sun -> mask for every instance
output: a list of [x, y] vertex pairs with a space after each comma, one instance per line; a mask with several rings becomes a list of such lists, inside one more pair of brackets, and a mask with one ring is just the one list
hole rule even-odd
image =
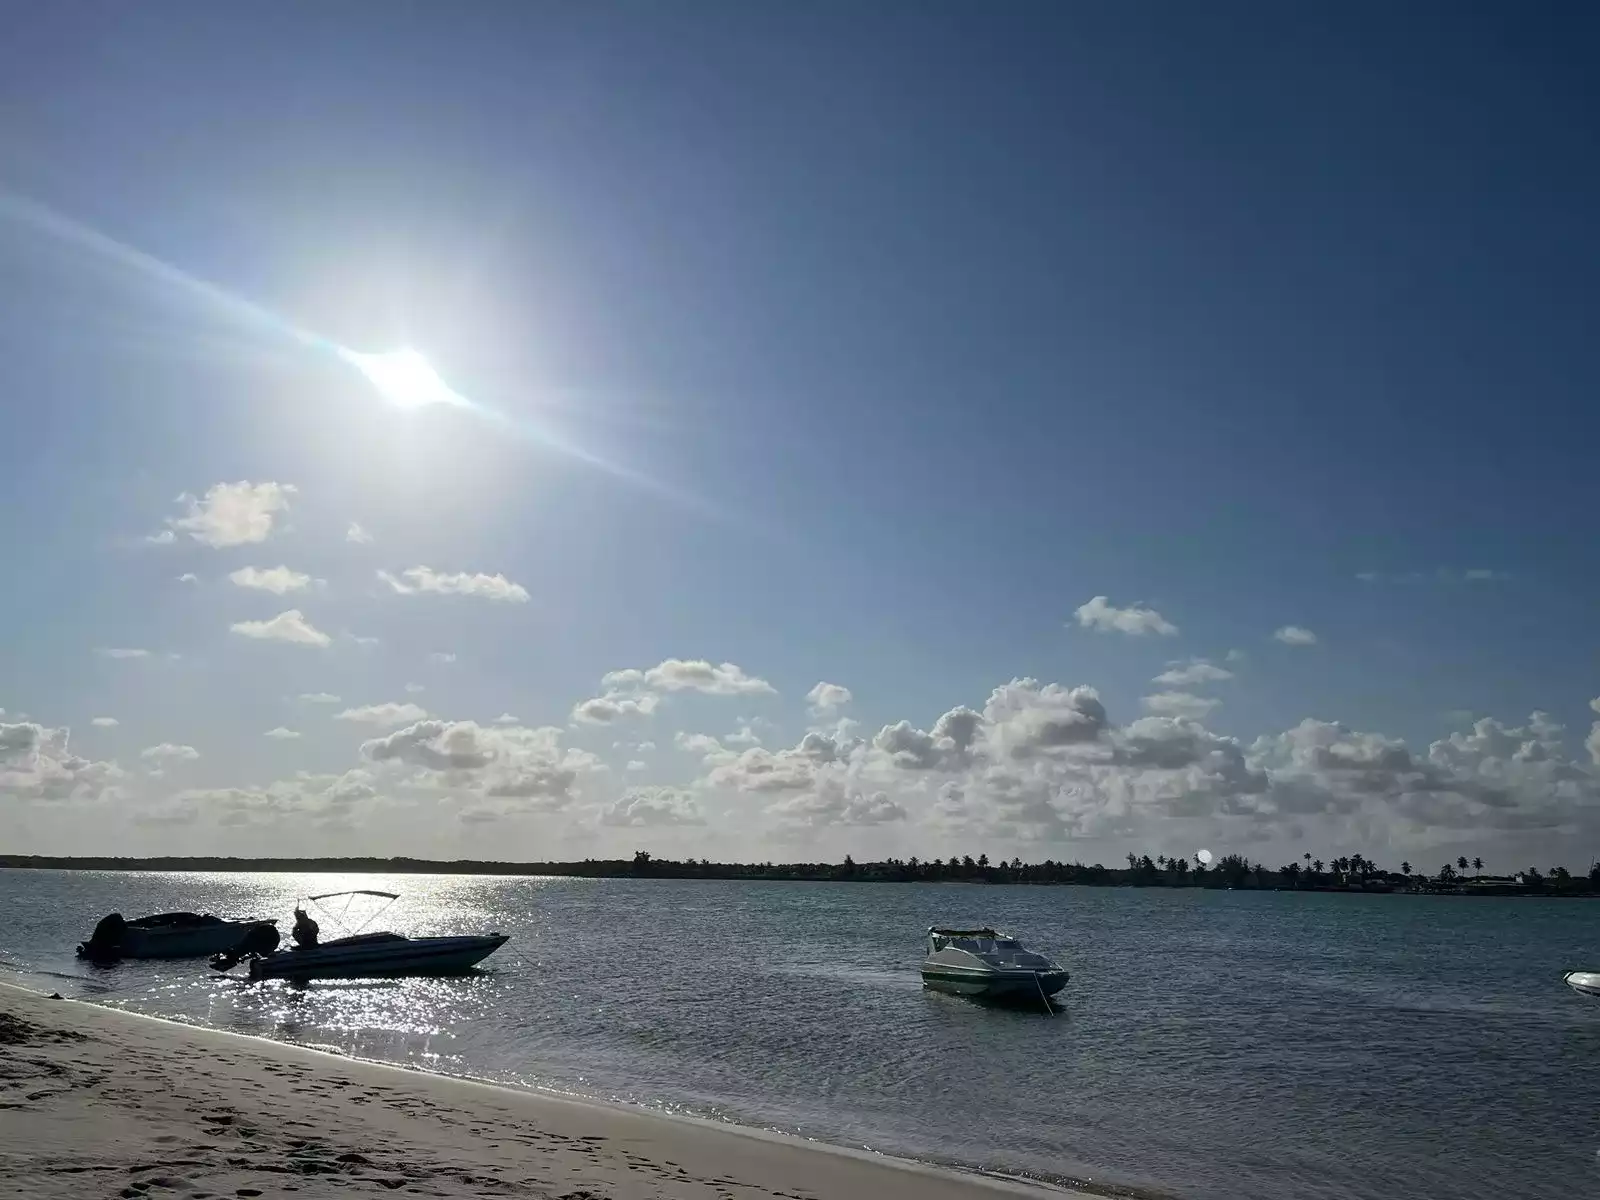
[[405, 409], [416, 409], [435, 404], [465, 405], [467, 401], [448, 387], [424, 357], [414, 349], [405, 348], [380, 354], [364, 354], [352, 351], [343, 351], [344, 357], [359, 369], [380, 394], [394, 406]]

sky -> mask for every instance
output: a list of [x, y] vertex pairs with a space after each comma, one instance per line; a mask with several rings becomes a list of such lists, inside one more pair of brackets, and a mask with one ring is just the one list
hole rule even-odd
[[569, 4], [281, 3], [267, 11], [175, 1], [157, 6], [63, 3], [36, 9], [0, 43], [0, 847], [36, 853], [398, 854], [531, 860], [632, 854], [791, 861], [964, 853], [1111, 864], [1134, 852], [1238, 852], [1270, 864], [1351, 853], [1431, 869], [1463, 853], [1505, 870], [1600, 858], [1600, 554], [1594, 537], [1600, 179], [1599, 16], [1586, 4]]

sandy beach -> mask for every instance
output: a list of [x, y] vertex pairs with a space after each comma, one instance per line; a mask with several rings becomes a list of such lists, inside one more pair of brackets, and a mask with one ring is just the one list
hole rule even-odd
[[897, 1196], [960, 1200], [1009, 1195], [1063, 1196], [1059, 1190], [964, 1175], [785, 1138], [351, 1060], [337, 1055], [132, 1015], [78, 1001], [56, 1000], [0, 983], [0, 1176], [6, 1194], [28, 1197], [237, 1197], [293, 1195], [305, 1199], [367, 1193], [447, 1197], [524, 1196], [566, 1200], [879, 1200]]

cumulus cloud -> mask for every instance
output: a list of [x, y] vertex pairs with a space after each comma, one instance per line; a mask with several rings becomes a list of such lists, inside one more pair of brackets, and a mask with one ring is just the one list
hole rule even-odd
[[1192, 658], [1185, 661], [1176, 661], [1168, 664], [1168, 669], [1154, 678], [1152, 682], [1178, 688], [1234, 679], [1234, 673], [1203, 658]]
[[406, 595], [429, 593], [447, 595], [475, 596], [495, 601], [523, 603], [529, 601], [529, 594], [523, 586], [508, 580], [500, 574], [437, 572], [425, 565], [404, 569], [398, 577], [384, 570], [377, 571], [378, 578], [389, 585], [396, 594]]
[[191, 761], [199, 758], [200, 754], [194, 747], [182, 744], [162, 743], [145, 749], [140, 753], [143, 759], [159, 762], [176, 761]]
[[288, 509], [288, 499], [296, 490], [293, 486], [271, 482], [258, 483], [242, 482], [214, 484], [200, 499], [186, 493], [177, 499], [187, 507], [186, 516], [167, 519], [168, 532], [184, 533], [197, 542], [217, 548], [262, 542], [271, 534], [276, 516]]
[[283, 726], [279, 726], [265, 732], [263, 736], [277, 740], [288, 740], [297, 739], [301, 737], [299, 732]]
[[184, 573], [177, 577], [177, 581], [181, 583], [199, 583], [199, 577], [193, 573]]
[[572, 709], [572, 720], [585, 724], [609, 724], [628, 717], [639, 716], [649, 716], [660, 703], [655, 695], [648, 693], [630, 695], [619, 691], [611, 691], [602, 696], [582, 701]]
[[642, 772], [648, 770], [649, 764], [641, 760], [634, 759], [627, 762], [624, 769], [629, 772]]
[[279, 595], [308, 588], [313, 580], [308, 574], [295, 571], [285, 566], [264, 569], [247, 566], [231, 572], [228, 577], [231, 582], [240, 587], [266, 591]]
[[349, 828], [352, 815], [379, 796], [371, 775], [365, 770], [355, 769], [339, 774], [298, 773], [295, 777], [262, 786], [185, 789], [176, 793], [160, 805], [137, 811], [132, 818], [136, 824], [159, 827], [201, 824], [212, 824], [225, 828], [268, 828], [286, 820], [299, 829], [308, 821], [322, 828]]
[[414, 703], [385, 702], [377, 704], [348, 708], [337, 714], [334, 719], [380, 726], [395, 726], [418, 722], [427, 718], [428, 712]]
[[299, 609], [289, 609], [266, 621], [245, 621], [232, 624], [229, 630], [239, 635], [260, 640], [272, 640], [307, 646], [326, 647], [331, 643], [331, 637], [310, 624]]
[[297, 698], [302, 702], [320, 704], [336, 704], [340, 702], [340, 696], [325, 692], [301, 693]]
[[814, 716], [821, 717], [829, 715], [852, 701], [853, 697], [849, 689], [841, 685], [819, 681], [807, 694], [806, 698], [810, 711]]
[[560, 746], [561, 731], [553, 728], [485, 727], [469, 722], [426, 720], [362, 745], [362, 756], [371, 762], [399, 764], [435, 774], [439, 782], [465, 788], [481, 797], [517, 803], [478, 806], [476, 819], [463, 812], [462, 820], [489, 819], [519, 812], [549, 812], [565, 807], [573, 797], [573, 788], [584, 774], [604, 771], [604, 766], [592, 753]]
[[1293, 646], [1305, 646], [1317, 644], [1319, 639], [1315, 633], [1308, 629], [1295, 625], [1286, 625], [1277, 629], [1272, 635], [1273, 639], [1283, 644]]
[[667, 659], [656, 666], [643, 670], [631, 668], [608, 673], [602, 680], [602, 687], [615, 690], [643, 688], [658, 692], [696, 691], [707, 694], [720, 696], [776, 694], [776, 690], [765, 680], [749, 676], [739, 665], [726, 662], [716, 665], [704, 660]]
[[959, 707], [941, 715], [931, 732], [918, 729], [905, 720], [882, 728], [873, 740], [874, 748], [887, 755], [897, 767], [916, 770], [955, 769], [965, 764], [983, 719], [982, 715], [969, 708]]
[[115, 660], [145, 659], [151, 657], [151, 653], [148, 649], [138, 648], [98, 648], [95, 652], [101, 656]]
[[706, 823], [696, 798], [686, 790], [668, 787], [631, 788], [600, 814], [600, 824], [616, 827], [700, 826]]
[[503, 712], [493, 720], [493, 724], [500, 725], [515, 725], [520, 724], [520, 719], [515, 715], [508, 712]]
[[674, 735], [674, 744], [680, 749], [692, 754], [704, 756], [722, 755], [726, 752], [720, 740], [710, 735], [680, 731]]
[[1167, 691], [1143, 697], [1141, 702], [1146, 711], [1155, 715], [1178, 717], [1194, 720], [1201, 720], [1222, 703], [1218, 700], [1179, 691]]
[[868, 794], [850, 789], [844, 781], [829, 778], [815, 789], [798, 795], [785, 796], [769, 804], [765, 812], [785, 823], [813, 829], [829, 826], [866, 827], [906, 821], [909, 814], [903, 806], [890, 798], [887, 792], [881, 790]]
[[1102, 595], [1094, 597], [1074, 611], [1080, 626], [1103, 633], [1116, 632], [1132, 636], [1143, 636], [1151, 634], [1162, 636], [1174, 636], [1179, 632], [1178, 628], [1153, 609], [1136, 603], [1124, 608], [1117, 608], [1109, 603], [1108, 597]]
[[[106, 716], [98, 716], [91, 719], [91, 724], [97, 727], [110, 728], [118, 726], [119, 722], [117, 718]], [[1, 709], [0, 713], [4, 713]]]
[[409, 694], [419, 694], [425, 691], [425, 686], [421, 684], [413, 682], [409, 682], [404, 685], [404, 691]]
[[96, 802], [115, 798], [119, 795], [118, 784], [126, 775], [115, 762], [88, 760], [69, 751], [69, 730], [24, 721], [10, 724], [0, 723], [0, 797], [39, 802]]
[[367, 531], [357, 522], [351, 521], [347, 528], [345, 539], [348, 543], [357, 544], [371, 544], [374, 540], [371, 534]]

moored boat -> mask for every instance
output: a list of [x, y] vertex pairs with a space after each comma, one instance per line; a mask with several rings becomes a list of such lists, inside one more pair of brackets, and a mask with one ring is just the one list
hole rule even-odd
[[275, 921], [270, 919], [232, 920], [212, 915], [187, 912], [170, 912], [126, 920], [118, 913], [109, 914], [98, 922], [90, 938], [77, 947], [78, 957], [98, 962], [112, 962], [123, 958], [146, 959], [205, 957], [228, 951], [253, 934], [260, 940], [268, 935], [254, 933], [258, 930], [270, 931], [272, 943], [276, 944]]
[[1026, 950], [1017, 939], [990, 929], [949, 929], [936, 927], [928, 929], [928, 953], [920, 968], [924, 984], [930, 989], [974, 998], [1001, 999], [1047, 998], [1061, 991], [1069, 979], [1068, 971], [1045, 956]]
[[1576, 991], [1584, 995], [1600, 998], [1600, 971], [1571, 971], [1564, 976], [1565, 982]]
[[[282, 978], [297, 981], [325, 978], [373, 978], [403, 976], [436, 976], [464, 973], [506, 943], [509, 937], [498, 933], [410, 938], [393, 932], [362, 933], [359, 926], [346, 936], [328, 941], [313, 940], [268, 953], [259, 953], [244, 945], [233, 952], [217, 956], [212, 965], [219, 970], [227, 970], [243, 959], [248, 959], [250, 980]], [[393, 893], [365, 889], [307, 897], [309, 903], [347, 899], [362, 896], [384, 899], [383, 909], [399, 897]], [[369, 924], [382, 912], [381, 908], [361, 924]]]

